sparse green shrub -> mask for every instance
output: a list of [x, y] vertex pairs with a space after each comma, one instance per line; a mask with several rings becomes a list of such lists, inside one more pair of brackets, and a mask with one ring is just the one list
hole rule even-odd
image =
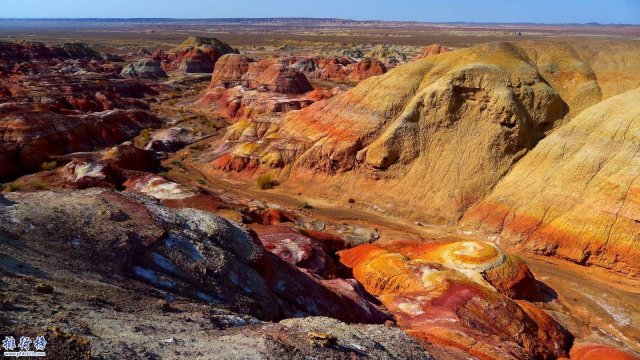
[[137, 146], [141, 147], [145, 146], [150, 140], [150, 134], [151, 130], [152, 129], [146, 128], [142, 130], [141, 130], [136, 140]]
[[264, 190], [273, 188], [278, 185], [278, 181], [274, 179], [271, 174], [264, 174], [257, 177], [257, 184], [259, 189]]
[[55, 161], [53, 161], [47, 162], [46, 161], [41, 164], [41, 168], [43, 171], [47, 171], [55, 169], [58, 165], [59, 164]]

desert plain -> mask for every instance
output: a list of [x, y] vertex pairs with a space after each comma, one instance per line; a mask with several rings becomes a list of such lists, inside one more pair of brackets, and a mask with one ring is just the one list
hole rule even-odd
[[640, 25], [572, 25], [428, 23], [276, 18], [256, 19], [0, 20], [0, 334], [47, 335], [49, 357], [64, 359], [366, 359], [639, 359], [640, 341]]

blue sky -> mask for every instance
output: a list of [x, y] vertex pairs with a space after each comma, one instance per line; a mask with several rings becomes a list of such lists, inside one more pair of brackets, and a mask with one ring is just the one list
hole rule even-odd
[[0, 18], [77, 18], [81, 17], [104, 18], [159, 17], [184, 18], [251, 17], [334, 17], [363, 20], [369, 19], [384, 20], [409, 20], [435, 22], [467, 21], [472, 22], [530, 22], [553, 23], [584, 23], [588, 22], [640, 24], [640, 0], [312, 0], [100, 0], [0, 0]]

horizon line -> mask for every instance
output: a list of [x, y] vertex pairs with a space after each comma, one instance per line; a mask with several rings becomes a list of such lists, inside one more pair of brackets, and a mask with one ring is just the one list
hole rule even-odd
[[409, 23], [420, 24], [461, 24], [484, 25], [491, 25], [495, 24], [500, 25], [570, 25], [574, 26], [578, 25], [607, 26], [640, 26], [640, 23], [610, 23], [590, 22], [580, 23], [576, 22], [562, 23], [528, 22], [489, 22], [467, 21], [427, 21], [405, 20], [387, 20], [373, 19], [361, 20], [329, 17], [327, 18], [305, 17], [229, 17], [207, 18], [197, 18], [145, 17], [106, 17], [50, 18], [36, 17], [32, 18], [16, 17], [8, 17], [6, 18], [0, 17], [0, 21], [11, 20], [22, 20], [71, 21], [96, 20], [106, 21], [111, 20], [161, 20], [184, 21], [221, 20], [287, 20], [334, 20], [353, 22]]

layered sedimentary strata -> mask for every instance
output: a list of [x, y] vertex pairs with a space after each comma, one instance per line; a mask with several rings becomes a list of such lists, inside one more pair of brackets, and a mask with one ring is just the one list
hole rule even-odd
[[95, 51], [82, 44], [64, 44], [59, 47], [48, 48], [41, 43], [20, 43], [0, 43], [0, 75], [5, 75], [0, 82], [0, 124], [0, 178], [5, 179], [15, 177], [24, 173], [40, 170], [42, 164], [51, 157], [81, 151], [89, 151], [123, 142], [138, 134], [142, 128], [160, 126], [161, 120], [149, 112], [149, 105], [141, 99], [159, 93], [142, 82], [117, 77], [118, 67], [96, 55]]
[[94, 150], [98, 148], [119, 143], [132, 138], [145, 128], [159, 126], [161, 122], [159, 118], [145, 111], [137, 110], [110, 110], [107, 111], [76, 115], [65, 115], [52, 112], [37, 112], [13, 113], [3, 116], [0, 122], [0, 164], [0, 178], [13, 177], [25, 172], [31, 172], [40, 170], [42, 163], [49, 160], [52, 155], [61, 155], [74, 152]]
[[93, 71], [100, 70], [107, 71], [118, 70], [118, 67], [103, 59], [99, 54], [85, 44], [79, 43], [67, 43], [55, 46], [49, 47], [42, 43], [36, 42], [24, 42], [0, 42], [0, 76], [7, 77], [12, 74], [32, 74], [47, 72], [59, 72], [64, 73], [77, 72], [83, 70], [88, 70]]
[[348, 79], [355, 81], [359, 81], [364, 80], [371, 77], [381, 75], [387, 72], [387, 70], [383, 63], [376, 59], [370, 58], [364, 58], [354, 65], [352, 70], [348, 77]]
[[[229, 136], [203, 167], [206, 172], [221, 169], [244, 170], [239, 164], [251, 164], [250, 170], [282, 171], [282, 180], [291, 180], [290, 184], [303, 184], [305, 191], [344, 201], [348, 198], [375, 204], [385, 210], [432, 222], [448, 223], [458, 220], [467, 208], [485, 197], [514, 164], [550, 132], [587, 106], [638, 85], [640, 81], [640, 46], [585, 41], [574, 44], [559, 42], [547, 46], [550, 55], [542, 56], [545, 45], [537, 43], [492, 43], [431, 56], [399, 67], [383, 75], [365, 80], [349, 91], [262, 125], [243, 136]], [[622, 80], [612, 76], [613, 68], [608, 62], [621, 64], [615, 70]], [[236, 134], [245, 132], [234, 125], [230, 132]], [[573, 73], [576, 68], [582, 72], [575, 76], [561, 75]], [[385, 193], [384, 203], [380, 203], [380, 193]]]
[[343, 82], [357, 82], [367, 78], [383, 74], [387, 72], [387, 68], [380, 60], [373, 58], [361, 56], [357, 58], [342, 56], [343, 57], [333, 56], [325, 57], [319, 56], [300, 59], [294, 58], [289, 59], [292, 64], [291, 67], [300, 70], [309, 78]]
[[104, 152], [100, 159], [95, 159], [88, 157], [75, 157], [64, 166], [56, 170], [60, 177], [64, 182], [61, 187], [65, 187], [77, 189], [82, 189], [95, 187], [118, 188], [122, 186], [126, 179], [144, 172], [158, 171], [160, 168], [160, 162], [154, 152], [138, 148], [130, 142], [125, 142]]
[[250, 64], [248, 70], [243, 79], [247, 87], [251, 89], [262, 89], [273, 92], [287, 94], [300, 94], [305, 93], [313, 89], [304, 74], [297, 70], [280, 63], [267, 60], [268, 61], [259, 62]]
[[206, 92], [196, 103], [197, 107], [214, 113], [224, 118], [257, 118], [261, 115], [287, 112], [293, 110], [297, 110], [307, 106], [319, 99], [316, 93], [309, 93], [314, 89], [302, 72], [274, 59], [267, 59], [259, 61], [237, 54], [229, 54], [222, 57], [212, 76], [210, 85]]
[[217, 63], [213, 72], [211, 82], [211, 86], [222, 85], [226, 87], [241, 85], [243, 76], [249, 71], [249, 64], [255, 62], [255, 60], [244, 55], [236, 54], [226, 54], [221, 57]]
[[[505, 295], [504, 283], [520, 284], [535, 290], [536, 286], [534, 276], [519, 276], [518, 265], [508, 261], [510, 257], [491, 244], [471, 241], [442, 244], [396, 241], [380, 244], [359, 246], [339, 253], [341, 262], [352, 269], [355, 278], [362, 282], [365, 289], [379, 298], [395, 316], [399, 326], [417, 339], [426, 341], [429, 346], [461, 350], [480, 359], [516, 359], [555, 358], [566, 355], [572, 339], [571, 335], [549, 315], [526, 300], [513, 300]], [[512, 274], [498, 281], [486, 274], [496, 267], [513, 267], [505, 272]], [[520, 294], [523, 298], [538, 297], [535, 293], [524, 292]]]
[[489, 196], [469, 210], [463, 219], [463, 223], [499, 235], [501, 242], [539, 254], [556, 256], [581, 264], [602, 266], [633, 277], [640, 277], [640, 200], [637, 195], [640, 191], [640, 158], [638, 154], [640, 139], [640, 88], [610, 98], [587, 109], [543, 140], [513, 168], [511, 172], [497, 184]]
[[215, 38], [197, 37], [189, 37], [178, 47], [166, 53], [160, 50], [156, 51], [150, 58], [161, 63], [163, 69], [167, 71], [178, 71], [186, 73], [211, 73], [214, 69], [215, 64], [222, 55], [233, 53], [238, 53], [238, 51], [227, 44]]

